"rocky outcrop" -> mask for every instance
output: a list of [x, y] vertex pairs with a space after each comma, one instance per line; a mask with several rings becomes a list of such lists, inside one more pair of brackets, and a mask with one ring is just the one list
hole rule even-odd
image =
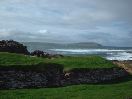
[[30, 53], [31, 56], [35, 56], [45, 58], [54, 58], [63, 57], [63, 55], [57, 54], [50, 54], [46, 52], [38, 50], [36, 50]]
[[29, 54], [28, 49], [27, 51], [27, 47], [20, 43], [12, 40], [4, 40], [0, 41], [0, 52], [5, 52], [16, 53], [25, 54]]
[[28, 53], [27, 47], [20, 43], [12, 40], [4, 40], [0, 41], [0, 52], [6, 52], [15, 53], [28, 55], [40, 57], [45, 58], [54, 58], [63, 57], [63, 55], [57, 54], [50, 54], [50, 53], [39, 50], [36, 50], [30, 53], [29, 51]]

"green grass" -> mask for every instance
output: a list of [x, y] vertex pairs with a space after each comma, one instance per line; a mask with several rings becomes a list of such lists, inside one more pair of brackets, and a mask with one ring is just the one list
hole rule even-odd
[[0, 52], [0, 65], [28, 65], [37, 64], [44, 61], [44, 59], [40, 58], [27, 56], [20, 54], [10, 53], [4, 52]]
[[18, 54], [8, 53], [0, 53], [0, 65], [28, 65], [37, 64], [41, 62], [44, 63], [54, 63], [61, 64], [63, 65], [65, 69], [78, 68], [109, 68], [114, 66], [115, 65], [111, 62], [101, 57], [97, 56], [89, 56], [81, 57], [83, 56], [79, 57], [75, 57], [71, 56], [73, 57], [67, 56], [58, 58], [48, 59], [34, 57], [26, 56]]
[[130, 99], [128, 98], [132, 97], [132, 81], [127, 81], [129, 82], [125, 82], [117, 84], [101, 85], [75, 85], [66, 87], [58, 88], [51, 88], [33, 89], [27, 89], [9, 90], [0, 90], [0, 99]]
[[97, 56], [87, 56], [83, 57], [85, 56], [77, 57], [75, 57], [71, 56], [73, 57], [68, 56], [70, 57], [57, 58], [50, 60], [52, 59], [46, 59], [46, 62], [50, 63], [51, 62], [60, 64], [64, 65], [65, 69], [74, 68], [109, 68], [114, 66], [115, 65], [111, 62], [101, 57]]

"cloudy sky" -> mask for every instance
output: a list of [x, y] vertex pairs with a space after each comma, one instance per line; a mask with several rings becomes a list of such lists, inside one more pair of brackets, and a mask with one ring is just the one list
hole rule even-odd
[[13, 39], [19, 41], [27, 41], [50, 42], [57, 42], [61, 43], [78, 42], [97, 42], [104, 45], [125, 46], [132, 46], [132, 0], [0, 0], [0, 40], [3, 39]]

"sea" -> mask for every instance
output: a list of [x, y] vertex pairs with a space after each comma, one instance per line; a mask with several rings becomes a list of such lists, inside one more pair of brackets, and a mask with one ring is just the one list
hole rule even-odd
[[35, 50], [40, 50], [48, 52], [52, 54], [60, 54], [68, 56], [84, 56], [95, 55], [103, 57], [107, 59], [108, 60], [117, 60], [121, 61], [128, 60], [132, 60], [132, 47], [110, 47], [94, 48], [70, 48], [66, 49], [68, 48], [59, 48], [53, 47], [55, 48], [49, 47], [45, 47], [45, 45], [43, 45], [43, 43], [35, 45], [27, 43], [24, 43], [24, 46], [25, 44], [30, 52], [31, 52]]
[[80, 55], [84, 56], [89, 55], [95, 55], [103, 57], [107, 59], [108, 60], [118, 60], [122, 61], [127, 60], [132, 60], [132, 49], [111, 49], [107, 48], [105, 49], [50, 49], [50, 50], [55, 52], [59, 54], [68, 55]]

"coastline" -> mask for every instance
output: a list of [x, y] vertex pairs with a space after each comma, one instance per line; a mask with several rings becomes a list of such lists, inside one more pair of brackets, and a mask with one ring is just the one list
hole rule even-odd
[[[10, 97], [14, 99], [20, 96], [23, 97], [19, 99], [26, 98], [30, 96], [32, 97], [36, 96], [38, 98], [33, 98], [35, 99], [44, 98], [49, 99], [49, 98], [53, 99], [55, 98], [51, 98], [51, 93], [53, 97], [58, 97], [58, 99], [68, 96], [68, 99], [71, 99], [72, 95], [76, 95], [76, 93], [80, 95], [77, 98], [79, 97], [79, 99], [83, 97], [85, 92], [85, 99], [89, 96], [91, 97], [88, 99], [98, 99], [97, 95], [102, 96], [104, 96], [104, 91], [106, 96], [106, 97], [102, 98], [102, 97], [99, 99], [106, 99], [110, 94], [110, 99], [113, 99], [113, 95], [116, 96], [121, 96], [118, 98], [118, 97], [115, 99], [121, 99], [120, 97], [131, 97], [132, 89], [131, 91], [132, 80], [132, 76], [130, 75], [131, 71], [131, 68], [127, 68], [132, 65], [132, 61], [128, 60], [123, 61], [119, 60], [109, 60], [105, 58], [95, 55], [90, 54], [88, 55], [84, 53], [86, 57], [80, 56], [76, 57], [71, 55], [72, 56], [54, 57], [50, 58], [46, 57], [42, 57], [41, 55], [45, 55], [43, 51], [37, 51], [38, 53], [31, 57], [30, 55], [22, 55], [26, 53], [24, 51], [23, 54], [15, 54], [20, 51], [21, 51], [21, 47], [19, 50], [17, 45], [13, 46], [7, 46], [7, 51], [11, 52], [13, 51], [9, 49], [15, 48], [18, 50], [17, 51], [13, 53], [1, 52], [0, 55], [0, 62], [1, 66], [0, 75], [0, 98], [2, 99], [6, 99]], [[56, 65], [50, 64], [46, 67], [46, 63], [56, 63]], [[24, 94], [17, 94], [15, 93], [20, 93], [22, 92]], [[115, 92], [118, 88], [118, 92], [115, 93]], [[64, 69], [61, 68], [64, 66]], [[120, 94], [120, 93], [124, 93], [125, 94]], [[43, 93], [43, 95], [41, 94], [39, 93]], [[59, 65], [59, 68], [55, 68], [58, 67]], [[60, 96], [56, 95], [59, 94]], [[93, 97], [96, 96], [97, 98]], [[9, 45], [11, 44], [6, 44]], [[3, 68], [1, 67], [4, 66]], [[59, 70], [60, 72], [57, 71]], [[121, 98], [124, 99], [126, 98]]]

